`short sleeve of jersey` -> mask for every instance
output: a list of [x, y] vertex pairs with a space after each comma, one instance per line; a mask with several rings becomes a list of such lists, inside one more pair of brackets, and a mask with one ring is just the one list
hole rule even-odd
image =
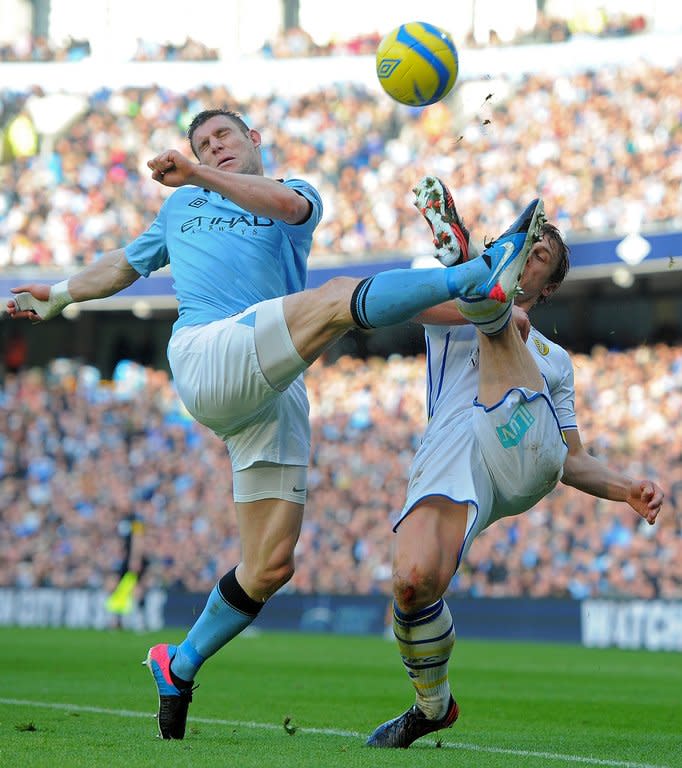
[[575, 411], [575, 400], [574, 377], [572, 363], [568, 354], [565, 350], [561, 349], [560, 366], [560, 375], [557, 383], [552, 389], [551, 393], [558, 419], [559, 425], [562, 430], [577, 428], [577, 421]]
[[125, 247], [125, 253], [128, 263], [142, 276], [147, 277], [154, 271], [169, 264], [169, 257], [166, 242], [166, 214], [168, 201], [165, 201], [157, 216], [148, 229]]
[[294, 190], [307, 199], [311, 204], [312, 208], [309, 217], [304, 222], [296, 224], [289, 224], [280, 220], [276, 223], [282, 231], [286, 232], [287, 236], [293, 239], [310, 237], [322, 218], [323, 210], [322, 200], [317, 190], [309, 183], [303, 180], [297, 179], [290, 179], [283, 182], [285, 186]]

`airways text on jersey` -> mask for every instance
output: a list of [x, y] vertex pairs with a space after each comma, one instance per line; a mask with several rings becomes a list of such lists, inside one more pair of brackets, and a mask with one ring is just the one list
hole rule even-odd
[[205, 216], [196, 216], [184, 222], [181, 226], [182, 233], [191, 232], [203, 232], [230, 231], [237, 227], [241, 226], [245, 231], [246, 228], [265, 227], [270, 227], [274, 225], [274, 221], [267, 217], [261, 217], [251, 214], [242, 214], [238, 216], [227, 217], [217, 216], [213, 217]]

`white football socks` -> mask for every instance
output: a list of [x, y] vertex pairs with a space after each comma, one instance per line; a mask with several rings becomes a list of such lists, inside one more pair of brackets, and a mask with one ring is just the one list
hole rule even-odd
[[448, 678], [448, 663], [455, 640], [454, 624], [448, 607], [444, 600], [441, 599], [434, 604], [414, 613], [408, 614], [401, 612], [394, 604], [393, 621], [394, 631], [403, 663], [416, 692], [416, 703], [429, 719], [440, 719], [445, 715], [450, 697], [450, 688]]
[[493, 299], [485, 298], [467, 299], [459, 298], [455, 300], [457, 308], [463, 317], [486, 335], [493, 336], [501, 332], [506, 326], [512, 316], [512, 301], [502, 303]]

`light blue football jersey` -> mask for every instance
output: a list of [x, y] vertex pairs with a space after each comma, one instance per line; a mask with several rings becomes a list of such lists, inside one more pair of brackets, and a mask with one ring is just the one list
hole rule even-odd
[[258, 302], [304, 290], [306, 284], [307, 264], [314, 230], [322, 217], [322, 203], [318, 191], [304, 180], [292, 179], [282, 183], [303, 195], [311, 204], [311, 214], [305, 222], [294, 225], [249, 213], [218, 193], [191, 186], [180, 187], [166, 200], [148, 230], [125, 247], [126, 259], [144, 277], [169, 264], [178, 303], [179, 316], [173, 327], [173, 332], [184, 326], [206, 324], [238, 313]]

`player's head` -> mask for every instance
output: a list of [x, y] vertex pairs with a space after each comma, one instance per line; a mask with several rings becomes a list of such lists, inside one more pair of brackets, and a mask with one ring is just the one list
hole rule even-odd
[[199, 161], [203, 164], [235, 172], [251, 174], [263, 174], [260, 151], [261, 137], [257, 131], [250, 129], [238, 113], [227, 109], [210, 109], [198, 113], [193, 119], [188, 129], [187, 134], [192, 150]]
[[569, 249], [557, 227], [547, 221], [541, 228], [541, 239], [532, 248], [522, 276], [520, 282], [523, 292], [518, 304], [531, 306], [546, 302], [558, 289], [567, 275], [570, 266], [569, 257]]

